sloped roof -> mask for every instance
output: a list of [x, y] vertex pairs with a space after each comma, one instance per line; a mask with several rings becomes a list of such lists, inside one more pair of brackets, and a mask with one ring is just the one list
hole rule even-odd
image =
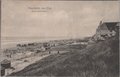
[[108, 31], [108, 29], [105, 23], [103, 23], [99, 25], [97, 29], [97, 32], [100, 32], [104, 30], [104, 31]]
[[104, 22], [100, 24], [98, 28], [100, 30], [107, 30], [111, 31], [116, 29], [118, 25], [119, 22]]
[[1, 64], [6, 64], [10, 63], [10, 61], [6, 59], [2, 61]]
[[118, 22], [105, 22], [104, 25], [105, 23], [107, 27], [111, 32], [111, 30], [115, 30], [116, 26], [117, 26]]

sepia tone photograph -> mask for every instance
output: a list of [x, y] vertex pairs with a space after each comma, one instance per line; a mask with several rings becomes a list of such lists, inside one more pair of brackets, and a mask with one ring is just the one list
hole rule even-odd
[[30, 76], [37, 77], [35, 76], [42, 77], [80, 77], [119, 77], [119, 37], [120, 15], [120, 1], [116, 0], [84, 0], [56, 0], [0, 0], [0, 6], [1, 4], [0, 13], [0, 51], [0, 76], [11, 77], [24, 76], [28, 77]]

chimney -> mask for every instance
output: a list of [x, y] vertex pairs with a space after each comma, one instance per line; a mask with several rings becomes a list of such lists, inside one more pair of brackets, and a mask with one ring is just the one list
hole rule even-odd
[[102, 19], [100, 22], [100, 25], [102, 25], [103, 21], [102, 23]]

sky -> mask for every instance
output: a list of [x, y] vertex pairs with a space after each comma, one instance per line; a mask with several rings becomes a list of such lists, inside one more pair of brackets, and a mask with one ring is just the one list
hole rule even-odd
[[119, 20], [119, 3], [116, 1], [31, 1], [9, 0], [2, 0], [2, 15], [1, 22], [2, 20], [1, 27], [1, 33], [2, 37], [61, 37], [74, 38], [78, 38], [83, 37], [90, 36], [94, 35], [99, 24], [99, 23], [101, 20], [105, 22], [115, 22]]

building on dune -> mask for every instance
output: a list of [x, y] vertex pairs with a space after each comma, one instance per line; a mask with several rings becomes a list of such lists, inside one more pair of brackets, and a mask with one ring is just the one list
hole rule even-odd
[[119, 26], [120, 22], [103, 22], [101, 21], [96, 31], [96, 34], [89, 40], [92, 41], [102, 41], [108, 38], [112, 37], [116, 35], [116, 33], [120, 33], [118, 32], [119, 30]]
[[114, 36], [116, 32], [118, 24], [117, 22], [105, 22], [101, 23], [103, 22], [101, 21], [96, 32], [97, 35], [103, 35]]

